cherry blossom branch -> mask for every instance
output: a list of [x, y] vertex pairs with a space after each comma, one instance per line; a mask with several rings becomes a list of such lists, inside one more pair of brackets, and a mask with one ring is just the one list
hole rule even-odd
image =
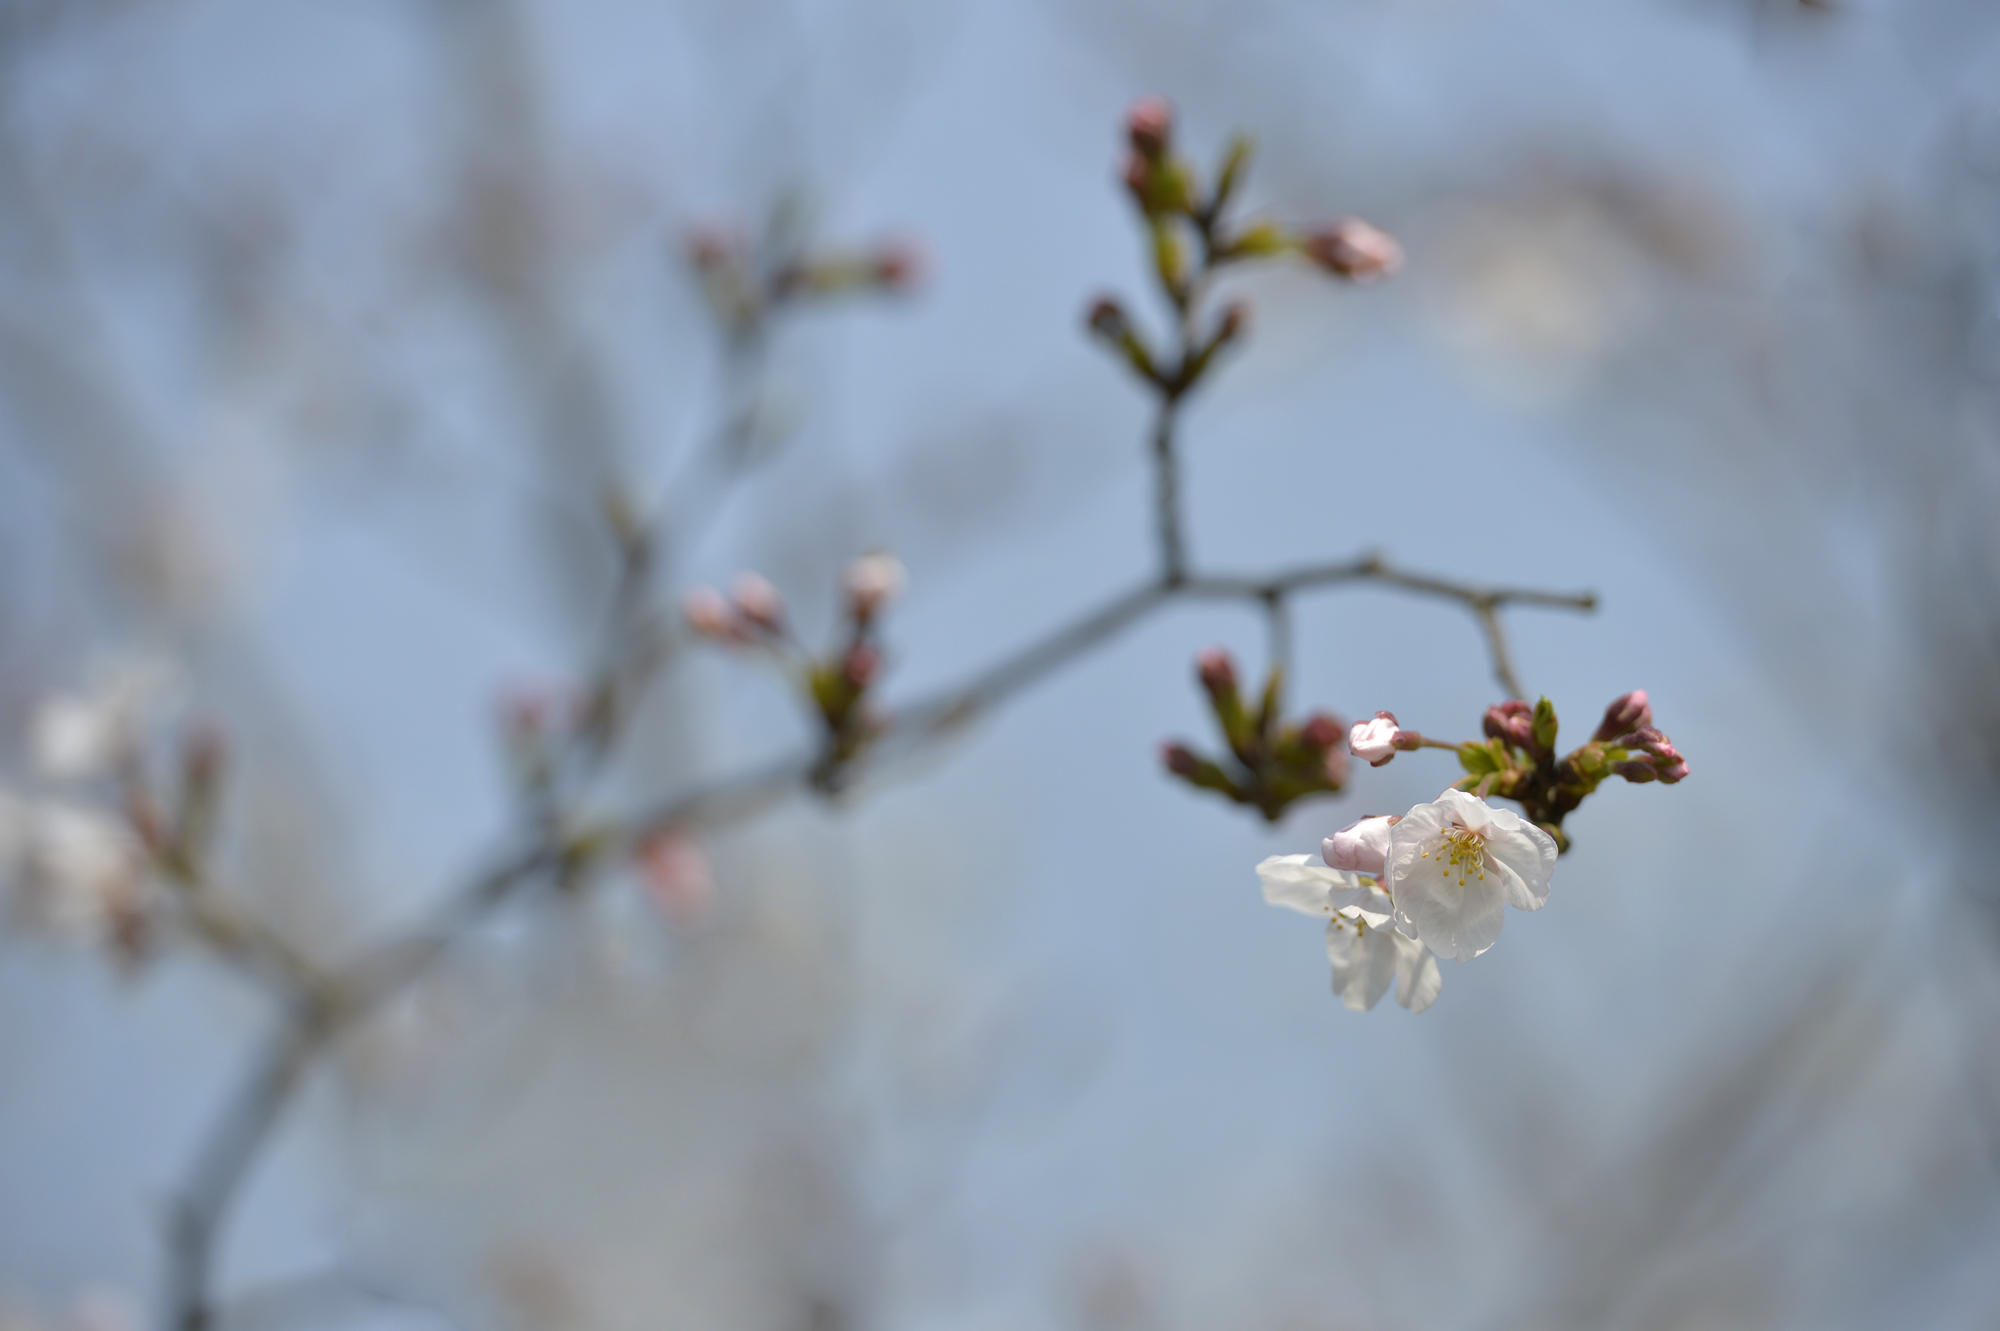
[[242, 1087], [228, 1102], [204, 1141], [168, 1223], [168, 1325], [176, 1331], [208, 1331], [214, 1321], [210, 1292], [218, 1238], [234, 1199], [314, 1062], [339, 1025], [336, 1008], [313, 1003], [294, 1010], [258, 1057]]
[[[1260, 606], [1268, 618], [1273, 664], [1289, 664], [1291, 598], [1310, 591], [1365, 583], [1453, 601], [1469, 609], [1481, 625], [1494, 674], [1513, 698], [1521, 694], [1499, 611], [1510, 604], [1589, 611], [1594, 595], [1465, 584], [1393, 567], [1377, 554], [1257, 576], [1196, 573], [1189, 568], [1176, 437], [1181, 403], [1244, 325], [1243, 307], [1231, 303], [1211, 330], [1202, 332], [1201, 301], [1215, 272], [1229, 262], [1303, 247], [1319, 265], [1347, 278], [1364, 278], [1394, 267], [1394, 242], [1359, 223], [1296, 241], [1263, 224], [1225, 235], [1220, 210], [1248, 148], [1236, 146], [1213, 196], [1195, 209], [1183, 167], [1166, 153], [1164, 118], [1148, 141], [1135, 111], [1132, 140], [1143, 158], [1127, 176], [1151, 225], [1161, 288], [1174, 309], [1172, 364], [1155, 359], [1113, 301], [1100, 301], [1091, 313], [1091, 329], [1120, 349], [1157, 399], [1149, 449], [1153, 472], [1157, 574], [1003, 656], [955, 687], [895, 710], [877, 726], [857, 705], [867, 681], [857, 677], [837, 712], [822, 701], [829, 732], [818, 748], [707, 786], [623, 821], [592, 824], [575, 818], [576, 797], [604, 768], [623, 736], [637, 700], [675, 640], [656, 615], [667, 538], [714, 513], [713, 488], [743, 474], [755, 402], [732, 403], [715, 438], [697, 451], [663, 502], [645, 517], [618, 495], [607, 499], [604, 516], [621, 557], [599, 659], [585, 690], [582, 718], [564, 734], [545, 782], [524, 801], [524, 837], [445, 899], [419, 924], [332, 971], [264, 945], [269, 931], [219, 915], [202, 879], [188, 875], [181, 887], [199, 925], [218, 942], [254, 940], [257, 955], [272, 954], [290, 1012], [203, 1143], [172, 1219], [168, 1260], [169, 1324], [175, 1331], [211, 1331], [216, 1317], [211, 1290], [216, 1243], [246, 1179], [316, 1061], [346, 1032], [417, 982], [493, 914], [534, 889], [582, 887], [607, 865], [629, 861], [650, 836], [742, 822], [795, 793], [837, 794], [886, 758], [922, 752], [1175, 600], [1234, 600]], [[727, 252], [696, 253], [735, 353], [761, 366], [764, 316], [790, 293], [895, 286], [907, 279], [907, 255], [788, 264], [745, 285], [746, 268]], [[1175, 238], [1176, 217], [1192, 223], [1200, 255], [1190, 264]], [[871, 646], [868, 615], [857, 614], [850, 654]], [[692, 510], [676, 505], [694, 492]]]

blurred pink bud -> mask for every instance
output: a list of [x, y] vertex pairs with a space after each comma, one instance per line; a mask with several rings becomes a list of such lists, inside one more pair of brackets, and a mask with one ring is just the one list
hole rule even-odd
[[1161, 758], [1164, 765], [1169, 771], [1184, 777], [1193, 776], [1199, 769], [1199, 760], [1190, 748], [1180, 742], [1166, 742], [1161, 747]]
[[1204, 688], [1212, 695], [1235, 690], [1238, 684], [1236, 670], [1232, 659], [1224, 649], [1218, 646], [1210, 646], [1197, 655], [1198, 676]]
[[784, 619], [784, 605], [782, 595], [770, 581], [754, 571], [745, 571], [738, 574], [731, 584], [731, 600], [743, 619], [761, 629], [774, 633], [782, 631]]
[[1641, 757], [1612, 764], [1612, 771], [1627, 781], [1636, 784], [1648, 783], [1657, 779], [1658, 774], [1650, 757]]
[[1156, 95], [1147, 95], [1137, 100], [1128, 110], [1126, 118], [1126, 130], [1129, 141], [1136, 152], [1147, 158], [1156, 158], [1165, 151], [1171, 138], [1173, 114], [1171, 104], [1165, 99]]
[[714, 589], [706, 586], [697, 586], [687, 591], [682, 602], [683, 615], [689, 627], [699, 634], [727, 642], [742, 642], [746, 637], [745, 628], [734, 605]]
[[1311, 715], [1300, 730], [1300, 740], [1313, 749], [1333, 750], [1341, 738], [1342, 728], [1340, 721], [1329, 713], [1322, 712]]
[[857, 642], [848, 651], [842, 662], [842, 672], [849, 683], [856, 691], [865, 690], [879, 674], [882, 662], [881, 654], [871, 643]]
[[705, 915], [714, 900], [714, 884], [707, 858], [698, 845], [682, 832], [669, 830], [648, 836], [639, 848], [638, 861], [650, 899], [675, 924], [691, 924]]
[[860, 557], [850, 563], [843, 577], [843, 588], [849, 600], [850, 611], [857, 620], [868, 622], [887, 603], [900, 595], [905, 585], [906, 577], [903, 565], [891, 555], [884, 552], [874, 552]]
[[1313, 262], [1333, 274], [1358, 282], [1367, 282], [1393, 274], [1401, 267], [1403, 256], [1400, 246], [1392, 236], [1359, 219], [1345, 218], [1309, 234], [1305, 241], [1305, 252]]
[[1658, 780], [1664, 784], [1673, 784], [1685, 779], [1690, 773], [1689, 766], [1685, 759], [1677, 755], [1672, 759], [1657, 766]]
[[686, 247], [689, 260], [699, 268], [709, 269], [721, 266], [731, 261], [737, 248], [729, 234], [718, 229], [703, 227], [693, 231], [687, 236]]
[[1121, 342], [1130, 332], [1129, 320], [1119, 303], [1111, 297], [1099, 297], [1091, 306], [1088, 315], [1088, 326], [1097, 335], [1109, 341]]
[[1622, 735], [1651, 725], [1653, 720], [1646, 690], [1634, 690], [1613, 701], [1606, 710], [1604, 718], [1593, 737], [1596, 742], [1609, 742]]
[[1500, 739], [1514, 747], [1531, 750], [1535, 748], [1533, 733], [1533, 707], [1524, 701], [1511, 700], [1490, 706], [1484, 715], [1483, 730], [1487, 736]]
[[1394, 741], [1400, 729], [1392, 713], [1383, 711], [1377, 713], [1374, 719], [1353, 725], [1349, 737], [1349, 748], [1353, 755], [1377, 767], [1384, 765], [1394, 758], [1397, 749]]
[[1401, 820], [1396, 816], [1370, 816], [1356, 822], [1323, 840], [1322, 855], [1324, 862], [1331, 868], [1379, 876], [1385, 873], [1391, 828]]
[[926, 252], [921, 245], [912, 240], [903, 239], [891, 241], [881, 246], [874, 256], [874, 278], [879, 285], [890, 290], [903, 291], [910, 290], [922, 282], [929, 268]]

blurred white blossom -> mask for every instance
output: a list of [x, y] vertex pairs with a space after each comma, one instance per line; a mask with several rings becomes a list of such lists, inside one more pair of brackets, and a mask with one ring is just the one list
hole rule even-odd
[[29, 720], [29, 745], [34, 766], [43, 777], [57, 781], [78, 781], [105, 774], [136, 746], [140, 733], [152, 717], [170, 705], [177, 690], [176, 670], [161, 657], [135, 655], [96, 668], [84, 689], [56, 691], [36, 706]]
[[124, 822], [98, 809], [54, 798], [21, 799], [0, 792], [0, 861], [15, 884], [14, 906], [25, 923], [62, 936], [92, 942], [119, 934], [145, 912], [147, 886], [144, 848]]

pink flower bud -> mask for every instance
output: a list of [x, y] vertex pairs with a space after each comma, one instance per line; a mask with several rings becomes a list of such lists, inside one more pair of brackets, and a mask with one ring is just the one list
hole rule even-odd
[[1233, 661], [1227, 652], [1219, 646], [1210, 646], [1197, 655], [1197, 672], [1202, 685], [1212, 696], [1236, 689], [1238, 684], [1237, 675]]
[[700, 228], [689, 234], [686, 244], [687, 253], [690, 260], [698, 268], [713, 269], [731, 261], [736, 247], [727, 233], [713, 228]]
[[1619, 736], [1652, 725], [1652, 715], [1646, 691], [1634, 690], [1613, 701], [1606, 710], [1604, 718], [1593, 737], [1596, 742], [1608, 742]]
[[1400, 268], [1403, 258], [1401, 248], [1392, 236], [1359, 219], [1345, 218], [1306, 236], [1304, 247], [1307, 255], [1315, 264], [1338, 276], [1358, 282], [1367, 282], [1393, 274]]
[[1353, 725], [1349, 737], [1349, 748], [1353, 755], [1377, 767], [1384, 765], [1394, 757], [1397, 750], [1394, 741], [1400, 729], [1393, 714], [1384, 711], [1377, 713], [1374, 719]]
[[677, 831], [665, 831], [648, 836], [639, 848], [638, 862], [649, 896], [658, 908], [675, 924], [691, 924], [707, 913], [714, 896], [713, 878], [705, 855], [692, 839]]
[[1483, 722], [1483, 730], [1486, 735], [1522, 749], [1533, 749], [1533, 707], [1521, 700], [1511, 700], [1488, 707]]
[[1641, 751], [1665, 763], [1680, 762], [1681, 756], [1664, 733], [1650, 726], [1643, 726], [1633, 732], [1619, 737], [1616, 743], [1621, 747]]
[[1111, 297], [1099, 297], [1090, 307], [1087, 322], [1091, 331], [1107, 341], [1120, 342], [1130, 333], [1129, 320], [1119, 303]]
[[1612, 764], [1612, 771], [1627, 781], [1636, 784], [1642, 784], [1654, 781], [1658, 778], [1658, 774], [1650, 757], [1641, 757]]
[[1199, 760], [1192, 750], [1182, 743], [1176, 742], [1166, 742], [1161, 747], [1161, 758], [1164, 765], [1170, 772], [1183, 777], [1190, 777], [1199, 770]]
[[1172, 110], [1170, 102], [1156, 95], [1147, 95], [1135, 102], [1128, 111], [1126, 119], [1126, 130], [1129, 141], [1136, 152], [1147, 158], [1156, 158], [1165, 151], [1171, 138], [1172, 126]]
[[1322, 840], [1322, 858], [1328, 866], [1335, 869], [1380, 876], [1385, 873], [1391, 828], [1401, 820], [1396, 816], [1369, 816]]
[[768, 579], [752, 571], [746, 571], [738, 574], [731, 584], [731, 597], [742, 618], [758, 628], [774, 633], [782, 631], [784, 618], [784, 605], [781, 593]]
[[1340, 721], [1329, 713], [1321, 712], [1311, 715], [1300, 730], [1300, 740], [1310, 748], [1339, 752], [1335, 748], [1339, 741], [1342, 729]]
[[881, 654], [871, 643], [857, 642], [849, 649], [842, 663], [842, 672], [851, 686], [858, 691], [865, 690], [879, 674], [882, 662]]
[[848, 598], [850, 611], [855, 618], [864, 623], [870, 621], [885, 604], [899, 596], [905, 584], [905, 572], [901, 563], [886, 552], [876, 552], [862, 556], [850, 563], [843, 576], [843, 588]]
[[1673, 759], [1665, 762], [1657, 767], [1658, 780], [1663, 784], [1674, 784], [1686, 778], [1690, 773], [1689, 766], [1685, 759], [1675, 755]]
[[923, 281], [929, 266], [924, 248], [914, 240], [893, 240], [880, 247], [873, 257], [873, 276], [878, 285], [893, 291], [907, 291]]
[[735, 606], [714, 589], [706, 586], [697, 586], [687, 591], [682, 602], [682, 613], [689, 627], [699, 634], [726, 642], [740, 642], [746, 640], [747, 634]]

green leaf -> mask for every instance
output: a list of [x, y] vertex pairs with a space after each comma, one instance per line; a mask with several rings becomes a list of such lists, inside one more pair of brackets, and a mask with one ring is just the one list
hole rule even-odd
[[1558, 724], [1556, 712], [1550, 700], [1544, 695], [1538, 701], [1534, 710], [1532, 725], [1532, 733], [1537, 746], [1544, 752], [1552, 752], [1558, 732]]

